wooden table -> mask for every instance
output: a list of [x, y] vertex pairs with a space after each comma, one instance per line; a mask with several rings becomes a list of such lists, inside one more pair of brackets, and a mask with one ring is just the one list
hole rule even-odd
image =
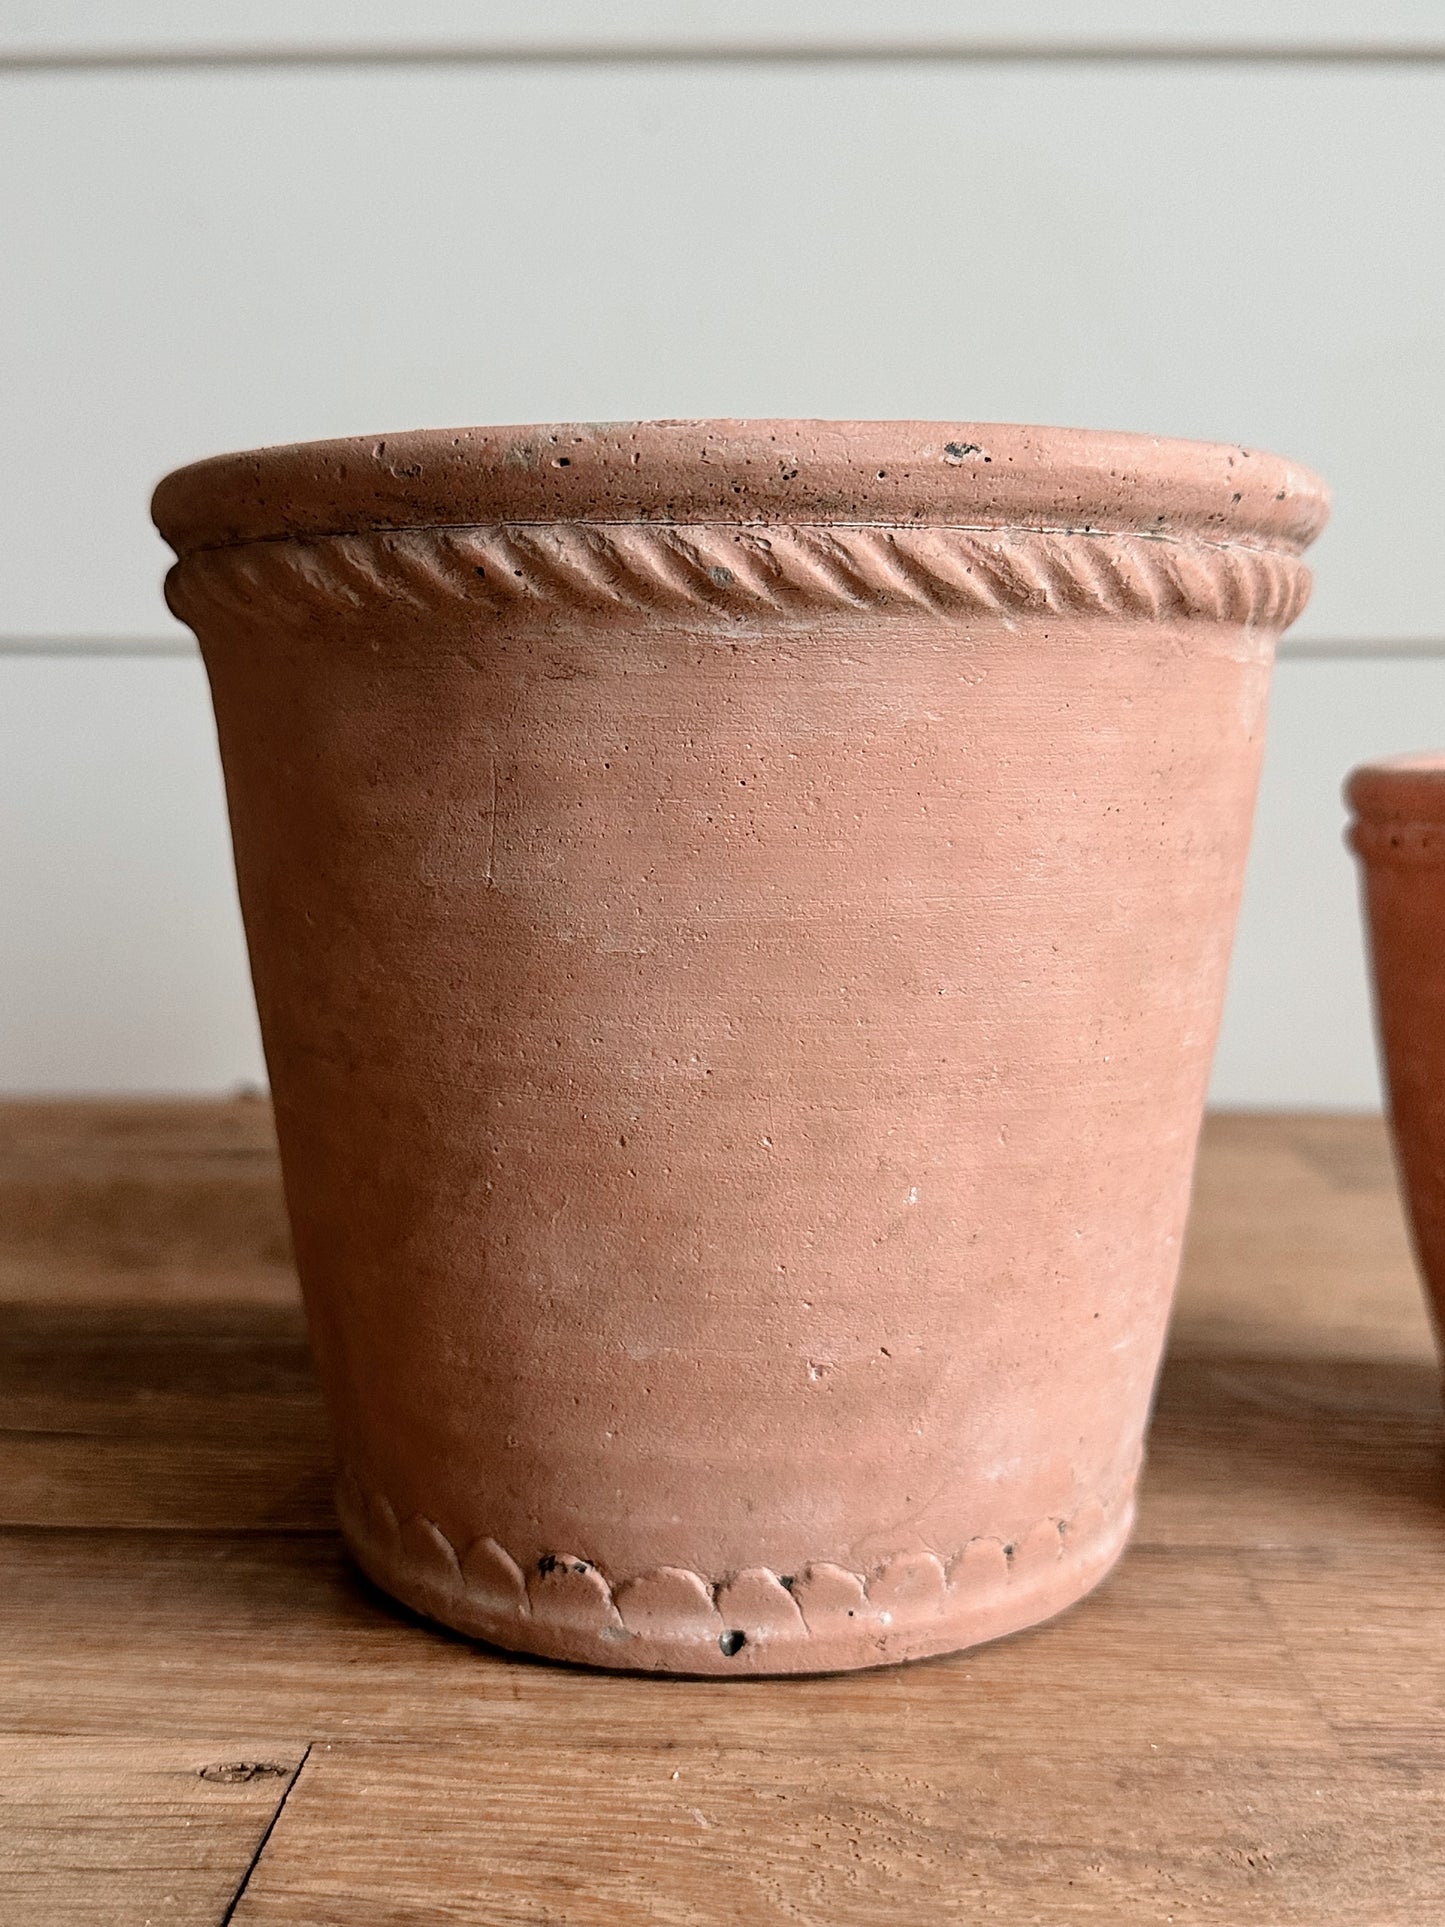
[[346, 1565], [331, 1523], [323, 1434], [294, 1298], [264, 1104], [0, 1106], [0, 1793], [0, 1919], [9, 1927], [227, 1922], [252, 1927], [391, 1927], [400, 1923], [565, 1923], [570, 1927], [938, 1923], [1431, 1923], [1445, 1920], [1445, 1535], [1438, 1377], [1405, 1246], [1381, 1127], [1373, 1120], [1216, 1117], [1208, 1129], [1189, 1259], [1133, 1550], [1099, 1593], [1048, 1627], [958, 1657], [870, 1675], [751, 1683], [667, 1682], [578, 1673], [504, 1657], [425, 1627], [370, 1588]]

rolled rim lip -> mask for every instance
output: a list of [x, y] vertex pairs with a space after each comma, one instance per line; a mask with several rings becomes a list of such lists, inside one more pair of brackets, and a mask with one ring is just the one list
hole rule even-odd
[[1297, 463], [1256, 449], [1127, 433], [1005, 424], [922, 421], [733, 420], [719, 419], [429, 429], [282, 445], [211, 457], [167, 474], [153, 494], [152, 518], [177, 555], [250, 543], [415, 529], [558, 523], [685, 525], [689, 523], [936, 526], [976, 529], [1022, 528], [1199, 539], [1299, 554], [1318, 533], [1328, 516], [1329, 492], [1319, 477]]
[[1345, 800], [1357, 818], [1367, 821], [1400, 822], [1419, 821], [1445, 823], [1445, 750], [1409, 752], [1373, 761], [1354, 770], [1345, 784]]

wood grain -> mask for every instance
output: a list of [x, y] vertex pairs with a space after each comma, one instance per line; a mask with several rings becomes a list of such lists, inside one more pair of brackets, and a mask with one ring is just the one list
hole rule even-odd
[[329, 1529], [332, 1524], [331, 1481], [324, 1427], [297, 1304], [80, 1304], [68, 1299], [57, 1306], [0, 1304], [0, 1525], [268, 1530]]
[[1206, 1118], [1172, 1338], [1173, 1353], [1250, 1351], [1261, 1355], [1429, 1360], [1432, 1338], [1399, 1203], [1388, 1139], [1378, 1116], [1225, 1114]]
[[1313, 1703], [1301, 1667], [1256, 1592], [1253, 1566], [1237, 1554], [1138, 1548], [1090, 1600], [1047, 1626], [951, 1659], [871, 1674], [740, 1684], [573, 1672], [513, 1658], [428, 1628], [355, 1575], [332, 1537], [200, 1539], [171, 1535], [12, 1533], [0, 1536], [0, 1702], [12, 1730], [111, 1733], [222, 1730], [246, 1717], [254, 1730], [330, 1740], [421, 1735], [448, 1743], [526, 1735], [540, 1721], [579, 1755], [658, 1729], [707, 1731], [719, 1746], [749, 1745], [766, 1731], [830, 1735], [844, 1750], [882, 1754], [920, 1744], [986, 1744], [1020, 1721], [1027, 1738], [1048, 1706], [1066, 1707], [1097, 1750], [1133, 1753], [1173, 1736], [1207, 1747], [1238, 1743], [1260, 1748], [1326, 1748], [1331, 1730]]
[[58, 1304], [220, 1302], [294, 1304], [296, 1297], [269, 1104], [257, 1096], [226, 1100], [163, 1100], [148, 1102], [0, 1101], [0, 1302]]
[[301, 1744], [231, 1737], [174, 1739], [0, 1738], [0, 1917], [18, 1927], [168, 1927], [209, 1927], [223, 1918], [245, 1880], [263, 1838], [285, 1799], [305, 1750]]
[[1406, 1769], [1377, 1768], [1359, 1788], [1341, 1825], [1334, 1756], [1161, 1746], [1132, 1757], [1096, 1757], [1086, 1729], [1062, 1720], [1042, 1731], [963, 1748], [919, 1743], [907, 1759], [778, 1744], [722, 1753], [696, 1734], [617, 1744], [582, 1783], [569, 1750], [539, 1736], [505, 1749], [354, 1745], [317, 1749], [234, 1918], [240, 1927], [414, 1927], [436, 1921], [442, 1893], [447, 1921], [486, 1927], [616, 1927], [736, 1927], [737, 1923], [805, 1922], [850, 1927], [905, 1920], [1071, 1923], [1177, 1922], [1316, 1927], [1326, 1918], [1415, 1927], [1439, 1904], [1440, 1793]]
[[[1438, 1380], [1378, 1119], [1219, 1118], [1207, 1130], [1173, 1351], [1163, 1376], [1134, 1547], [1099, 1592], [1048, 1626], [957, 1657], [876, 1674], [742, 1684], [593, 1675], [510, 1658], [422, 1624], [351, 1569], [332, 1530], [327, 1447], [285, 1248], [265, 1107], [254, 1101], [210, 1105], [0, 1107], [0, 1735], [0, 1788], [11, 1803], [0, 1862], [0, 1918], [33, 1923], [185, 1920], [318, 1927], [339, 1923], [783, 1923], [865, 1927], [901, 1919], [1267, 1924], [1420, 1923], [1445, 1915], [1445, 1462]], [[203, 1764], [249, 1759], [291, 1769], [311, 1747], [296, 1780], [201, 1781]]]

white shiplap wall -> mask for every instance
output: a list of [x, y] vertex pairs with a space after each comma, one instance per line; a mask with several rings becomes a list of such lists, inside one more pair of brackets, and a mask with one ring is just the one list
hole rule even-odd
[[0, 651], [0, 1089], [210, 1089], [260, 1077], [201, 673], [184, 648], [157, 597], [163, 554], [145, 519], [149, 485], [168, 466], [221, 447], [434, 422], [769, 413], [1072, 421], [1273, 445], [1322, 469], [1337, 489], [1337, 521], [1318, 549], [1319, 594], [1278, 680], [1269, 766], [1215, 1089], [1220, 1103], [1366, 1105], [1377, 1100], [1351, 873], [1339, 843], [1338, 781], [1359, 757], [1445, 737], [1445, 608], [1433, 535], [1445, 518], [1445, 223], [1445, 19], [1437, 6], [1031, 7], [993, 5], [488, 7], [436, 4], [406, 9], [256, 4], [200, 28], [179, 5], [0, 7], [0, 415], [5, 529]]

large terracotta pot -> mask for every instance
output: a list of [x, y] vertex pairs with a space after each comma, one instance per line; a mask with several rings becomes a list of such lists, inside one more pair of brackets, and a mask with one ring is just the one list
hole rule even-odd
[[1372, 954], [1378, 1031], [1384, 1060], [1397, 1162], [1403, 1179], [1416, 1252], [1434, 1309], [1437, 1331], [1445, 1332], [1445, 753], [1421, 753], [1381, 761], [1355, 770], [1345, 792], [1356, 814], [1349, 840], [1362, 861], [1366, 915]]
[[224, 456], [167, 478], [154, 513], [178, 554], [169, 601], [200, 636], [213, 686], [239, 875], [301, 1276], [341, 1468], [340, 1514], [355, 1557], [379, 1584], [424, 1613], [508, 1647], [613, 1666], [737, 1675], [864, 1666], [961, 1647], [1052, 1615], [1096, 1583], [1123, 1546], [1172, 1288], [1255, 791], [1273, 643], [1308, 593], [1299, 553], [1324, 520], [1322, 485], [1288, 462], [1246, 450], [1069, 431], [924, 423], [680, 422], [418, 433]]

